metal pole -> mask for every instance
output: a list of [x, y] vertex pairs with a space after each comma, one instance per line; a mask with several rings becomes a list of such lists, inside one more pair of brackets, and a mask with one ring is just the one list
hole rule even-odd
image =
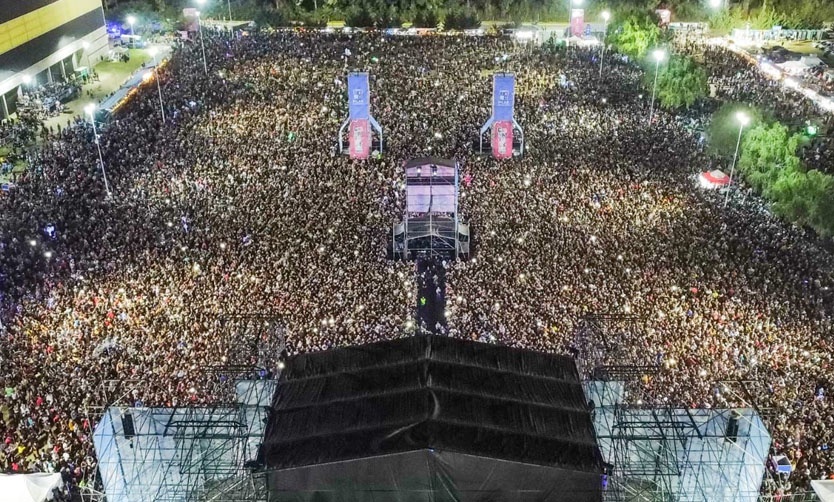
[[201, 20], [201, 16], [198, 16], [198, 26], [201, 44], [203, 61], [204, 65], [204, 71], [207, 76], [207, 65], [204, 45], [202, 27]]
[[[232, 19], [232, 15], [231, 10], [230, 0], [227, 0], [228, 9], [229, 19], [228, 17], [229, 23], [230, 23], [231, 23]], [[230, 33], [232, 31], [231, 24], [229, 26]]]
[[607, 21], [604, 25], [604, 30], [602, 40], [602, 46], [600, 60], [600, 70], [599, 74], [600, 80], [602, 77], [603, 67], [603, 63], [605, 51], [605, 41], [607, 30]]
[[135, 50], [135, 40], [134, 27], [134, 23], [130, 23], [131, 33], [131, 48], [134, 48]]
[[161, 91], [161, 86], [160, 82], [159, 77], [158, 67], [156, 59], [156, 55], [155, 52], [153, 56], [154, 60], [154, 65], [155, 79], [157, 84], [159, 97], [159, 101], [162, 118], [163, 124], [166, 123], [162, 94]]
[[658, 59], [656, 62], [656, 71], [654, 81], [652, 96], [650, 108], [649, 123], [650, 125], [653, 117], [654, 102], [655, 98], [657, 81], [658, 77], [660, 60]]
[[737, 144], [734, 155], [731, 170], [729, 181], [725, 195], [724, 207], [726, 207], [728, 203], [729, 193], [730, 192], [734, 175], [734, 170], [740, 146], [740, 142], [744, 125], [740, 125], [738, 138], [737, 140]]
[[102, 173], [108, 198], [112, 198], [106, 175], [102, 152], [100, 146], [99, 137], [97, 133], [97, 127], [96, 127], [94, 111], [90, 114], [94, 133], [94, 138], [97, 148]]

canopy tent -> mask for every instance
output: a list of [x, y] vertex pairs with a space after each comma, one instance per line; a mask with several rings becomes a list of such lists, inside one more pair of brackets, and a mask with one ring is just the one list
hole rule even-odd
[[716, 189], [730, 184], [730, 179], [728, 175], [718, 169], [701, 173], [699, 177], [699, 183], [703, 189]]
[[813, 490], [822, 502], [834, 502], [834, 480], [811, 480], [811, 486]]
[[35, 473], [31, 474], [0, 474], [0, 497], [4, 500], [13, 500], [17, 502], [41, 502], [53, 499], [52, 493], [55, 488], [60, 488], [62, 484], [62, 479], [59, 473]]

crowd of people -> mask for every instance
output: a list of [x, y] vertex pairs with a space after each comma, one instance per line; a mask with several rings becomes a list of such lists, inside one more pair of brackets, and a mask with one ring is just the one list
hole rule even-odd
[[[138, 93], [119, 113], [100, 138], [110, 194], [106, 189], [91, 130], [83, 120], [47, 137], [33, 161], [33, 173], [0, 201], [0, 291], [2, 297], [0, 465], [5, 471], [60, 470], [76, 484], [92, 479], [96, 464], [90, 436], [97, 414], [114, 394], [112, 381], [139, 381], [123, 403], [163, 406], [211, 402], [205, 367], [224, 363], [244, 350], [228, 316], [249, 313], [274, 314], [285, 326], [289, 354], [410, 335], [418, 300], [413, 263], [386, 260], [387, 238], [403, 212], [403, 162], [426, 155], [458, 159], [467, 181], [461, 192], [461, 213], [476, 233], [477, 253], [471, 260], [446, 263], [449, 335], [564, 353], [589, 314], [628, 313], [640, 318], [642, 329], [620, 334], [620, 357], [662, 365], [663, 371], [644, 384], [649, 392], [691, 406], [735, 406], [713, 386], [721, 378], [760, 379], [767, 389], [759, 406], [778, 409], [771, 423], [775, 449], [796, 462], [798, 482], [834, 474], [828, 443], [834, 439], [834, 417], [826, 394], [834, 374], [830, 346], [834, 257], [816, 237], [772, 217], [758, 198], [736, 196], [726, 209], [720, 196], [697, 188], [695, 174], [725, 161], [708, 156], [687, 118], [660, 110], [649, 124], [649, 94], [642, 89], [640, 68], [615, 56], [607, 58], [600, 77], [598, 49], [528, 50], [503, 37], [413, 37], [280, 31], [233, 38], [206, 33], [206, 73], [199, 44], [178, 46], [160, 77], [166, 116], [163, 123], [155, 86]], [[516, 117], [526, 130], [525, 156], [502, 162], [475, 153], [477, 130], [490, 114], [492, 72], [511, 71], [517, 76]], [[347, 113], [345, 76], [349, 70], [370, 71], [373, 113], [385, 130], [384, 152], [366, 161], [353, 161], [337, 151], [336, 133]], [[734, 80], [726, 84], [752, 101], [766, 84]]]

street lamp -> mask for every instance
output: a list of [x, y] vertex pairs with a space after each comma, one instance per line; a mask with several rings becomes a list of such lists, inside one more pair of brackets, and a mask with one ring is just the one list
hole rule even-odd
[[159, 79], [159, 75], [157, 62], [156, 57], [158, 51], [157, 47], [151, 47], [148, 51], [153, 57], [154, 72], [155, 78], [157, 85], [159, 98], [159, 102], [162, 119], [163, 123], [167, 122], [166, 121], [163, 102], [161, 90], [161, 85]]
[[720, 9], [723, 3], [723, 0], [710, 0], [710, 6], [715, 9]]
[[665, 52], [661, 49], [656, 49], [652, 54], [652, 55], [656, 62], [656, 69], [653, 87], [651, 103], [650, 108], [649, 123], [650, 125], [653, 118], [654, 106], [659, 69], [659, 65], [661, 61], [665, 58]]
[[135, 48], [134, 27], [134, 25], [136, 21], [136, 17], [132, 15], [128, 15], [126, 19], [128, 24], [129, 24], [131, 32], [131, 48]]
[[740, 141], [744, 127], [748, 125], [750, 121], [750, 117], [742, 111], [736, 112], [736, 119], [739, 124], [739, 131], [736, 148], [733, 159], [729, 181], [725, 194], [724, 208], [726, 207], [728, 202], [729, 194], [731, 188], [734, 175], [734, 171], [740, 147]]
[[[208, 75], [203, 35], [201, 21], [201, 12], [197, 10], [196, 14], [198, 21], [198, 27], [201, 45], [204, 69], [204, 74]], [[206, 4], [206, 0], [196, 0], [197, 4], [202, 6]]]
[[600, 60], [600, 78], [602, 77], [603, 67], [603, 63], [605, 50], [607, 30], [607, 25], [609, 21], [611, 16], [609, 11], [605, 10], [600, 14], [604, 21], [604, 27], [602, 39], [602, 46]]
[[93, 128], [95, 145], [96, 143], [102, 173], [108, 198], [111, 198], [111, 194], [106, 175], [104, 163], [97, 130], [94, 113], [95, 113], [96, 105], [91, 103], [84, 107], [84, 110], [90, 117]]

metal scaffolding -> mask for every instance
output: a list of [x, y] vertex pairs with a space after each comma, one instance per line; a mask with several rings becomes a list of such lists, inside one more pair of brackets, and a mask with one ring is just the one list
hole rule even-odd
[[675, 405], [675, 396], [664, 396], [649, 384], [659, 379], [668, 368], [648, 352], [631, 356], [616, 342], [623, 334], [632, 339], [641, 337], [644, 321], [638, 317], [613, 314], [588, 316], [577, 332], [574, 346], [587, 397], [592, 402], [594, 426], [607, 471], [605, 483], [605, 501], [754, 501], [758, 499], [770, 446], [771, 438], [755, 407], [725, 409], [683, 408]]
[[277, 316], [269, 314], [234, 314], [220, 317], [217, 322], [228, 331], [229, 346], [222, 364], [204, 367], [199, 393], [207, 398], [208, 404], [189, 404], [166, 408], [148, 408], [131, 398], [134, 389], [140, 388], [141, 382], [116, 381], [104, 384], [110, 405], [104, 409], [93, 434], [99, 469], [99, 484], [110, 501], [138, 502], [153, 501], [163, 502], [218, 501], [265, 501], [266, 491], [263, 477], [257, 474], [260, 464], [258, 457], [268, 412], [285, 348], [283, 325]]

